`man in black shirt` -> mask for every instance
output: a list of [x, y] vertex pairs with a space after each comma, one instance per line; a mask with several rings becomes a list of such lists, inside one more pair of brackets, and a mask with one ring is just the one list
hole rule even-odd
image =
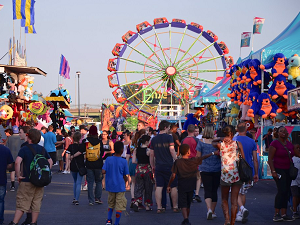
[[272, 134], [273, 130], [271, 127], [269, 130], [268, 128], [268, 133], [263, 136], [263, 140], [265, 140], [265, 142], [266, 150], [264, 151], [268, 152], [268, 149], [270, 145], [273, 140]]

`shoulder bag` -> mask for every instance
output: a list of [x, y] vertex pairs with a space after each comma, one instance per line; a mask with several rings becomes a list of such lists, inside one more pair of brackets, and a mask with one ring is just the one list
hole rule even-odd
[[73, 146], [72, 144], [73, 161], [74, 159], [77, 168], [79, 172], [79, 175], [82, 176], [86, 175], [87, 174], [87, 170], [85, 166], [79, 168], [76, 160], [74, 156], [74, 151]]
[[240, 178], [240, 180], [244, 182], [248, 182], [252, 180], [253, 178], [253, 174], [252, 169], [248, 163], [242, 156], [241, 151], [239, 147], [238, 142], [236, 142], [239, 154], [239, 160], [237, 162], [238, 170]]
[[286, 150], [288, 152], [289, 160], [290, 158], [290, 163], [289, 174], [291, 179], [294, 180], [297, 178], [298, 173], [298, 169], [295, 167], [290, 155], [288, 148], [280, 141], [278, 140]]

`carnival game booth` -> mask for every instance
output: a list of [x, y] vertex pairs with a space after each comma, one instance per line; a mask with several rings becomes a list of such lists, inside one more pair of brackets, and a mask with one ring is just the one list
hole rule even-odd
[[243, 105], [242, 112], [249, 119], [253, 120], [256, 127], [260, 127], [258, 140], [259, 142], [261, 161], [260, 168], [261, 174], [261, 178], [270, 178], [266, 172], [267, 162], [268, 157], [263, 155], [263, 148], [262, 137], [270, 126], [276, 126], [283, 124], [289, 127], [293, 124], [293, 128], [289, 130], [298, 131], [299, 129], [298, 125], [299, 121], [298, 107], [292, 107], [290, 106], [298, 102], [298, 92], [295, 88], [300, 86], [300, 57], [297, 55], [300, 54], [300, 39], [298, 38], [300, 34], [300, 13], [286, 29], [267, 45], [261, 49], [251, 54], [240, 63], [233, 65], [227, 75], [230, 79], [230, 92], [228, 96], [234, 104]]
[[1, 123], [3, 127], [11, 126], [15, 125], [20, 126], [26, 124], [32, 124], [37, 123], [37, 118], [45, 112], [46, 107], [41, 101], [40, 103], [38, 95], [33, 92], [34, 77], [29, 75], [30, 74], [41, 75], [46, 76], [46, 72], [36, 67], [19, 66], [11, 65], [0, 65], [0, 100], [1, 104], [0, 113], [0, 117]]

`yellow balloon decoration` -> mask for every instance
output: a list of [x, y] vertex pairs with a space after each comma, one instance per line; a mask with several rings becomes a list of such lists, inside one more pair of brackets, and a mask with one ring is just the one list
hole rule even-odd
[[12, 118], [13, 114], [13, 110], [10, 106], [6, 105], [3, 105], [0, 109], [0, 119], [7, 120]]

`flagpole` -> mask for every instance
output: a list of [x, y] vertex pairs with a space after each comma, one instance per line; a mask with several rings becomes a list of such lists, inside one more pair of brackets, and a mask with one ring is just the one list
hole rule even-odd
[[14, 23], [14, 19], [13, 22], [13, 44], [12, 49], [13, 53], [12, 54], [13, 58], [12, 61], [12, 65], [14, 65], [15, 57], [15, 32], [14, 28], [15, 30]]
[[26, 41], [26, 35], [25, 30], [24, 28], [24, 33], [25, 47], [24, 53], [25, 63], [26, 67], [27, 65], [27, 57], [26, 53], [27, 55]]
[[251, 50], [253, 53], [253, 43], [254, 35], [252, 31], [252, 46]]
[[239, 58], [241, 58], [241, 48], [240, 46], [240, 51]]

